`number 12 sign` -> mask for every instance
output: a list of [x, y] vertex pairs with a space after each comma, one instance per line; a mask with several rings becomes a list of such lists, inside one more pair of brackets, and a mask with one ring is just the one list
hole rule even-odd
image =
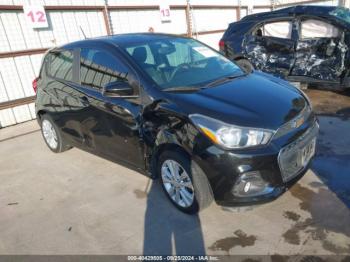
[[39, 6], [27, 5], [28, 6], [23, 6], [24, 14], [25, 18], [26, 18], [28, 23], [30, 24], [32, 28], [47, 28], [48, 26], [47, 18], [46, 15], [45, 10], [43, 6]]

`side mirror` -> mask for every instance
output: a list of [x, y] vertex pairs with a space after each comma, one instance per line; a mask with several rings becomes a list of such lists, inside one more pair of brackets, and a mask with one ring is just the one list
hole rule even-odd
[[134, 95], [133, 89], [129, 84], [128, 82], [124, 81], [114, 81], [116, 82], [111, 82], [105, 85], [102, 90], [102, 95], [106, 96], [107, 97], [130, 97]]

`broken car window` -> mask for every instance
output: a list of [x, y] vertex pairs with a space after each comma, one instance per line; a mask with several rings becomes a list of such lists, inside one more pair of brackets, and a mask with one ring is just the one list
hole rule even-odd
[[257, 30], [257, 35], [262, 34], [263, 36], [281, 38], [290, 39], [292, 34], [292, 22], [290, 21], [280, 21], [278, 22], [273, 22], [264, 24], [263, 27]]
[[315, 19], [309, 19], [301, 22], [301, 37], [302, 39], [309, 38], [337, 38], [339, 35], [339, 31], [337, 27], [333, 26], [333, 25], [323, 21]]

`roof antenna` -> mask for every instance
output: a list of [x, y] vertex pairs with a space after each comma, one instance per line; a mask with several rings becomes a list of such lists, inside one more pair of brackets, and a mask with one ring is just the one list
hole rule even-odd
[[84, 39], [88, 39], [87, 38], [81, 26], [79, 26], [80, 29], [84, 37]]

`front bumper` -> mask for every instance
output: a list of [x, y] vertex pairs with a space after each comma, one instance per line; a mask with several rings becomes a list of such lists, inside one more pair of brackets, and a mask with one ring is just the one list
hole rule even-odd
[[[220, 149], [215, 146], [210, 147], [195, 156], [195, 160], [206, 174], [211, 185], [215, 200], [219, 205], [232, 206], [247, 205], [271, 201], [279, 196], [302, 177], [306, 173], [313, 158], [314, 150], [310, 145], [315, 143], [319, 128], [315, 117], [311, 117], [306, 123], [284, 136], [272, 141], [268, 146], [255, 149], [237, 151], [225, 151]], [[302, 153], [308, 150], [313, 150], [310, 156], [305, 159]]]

